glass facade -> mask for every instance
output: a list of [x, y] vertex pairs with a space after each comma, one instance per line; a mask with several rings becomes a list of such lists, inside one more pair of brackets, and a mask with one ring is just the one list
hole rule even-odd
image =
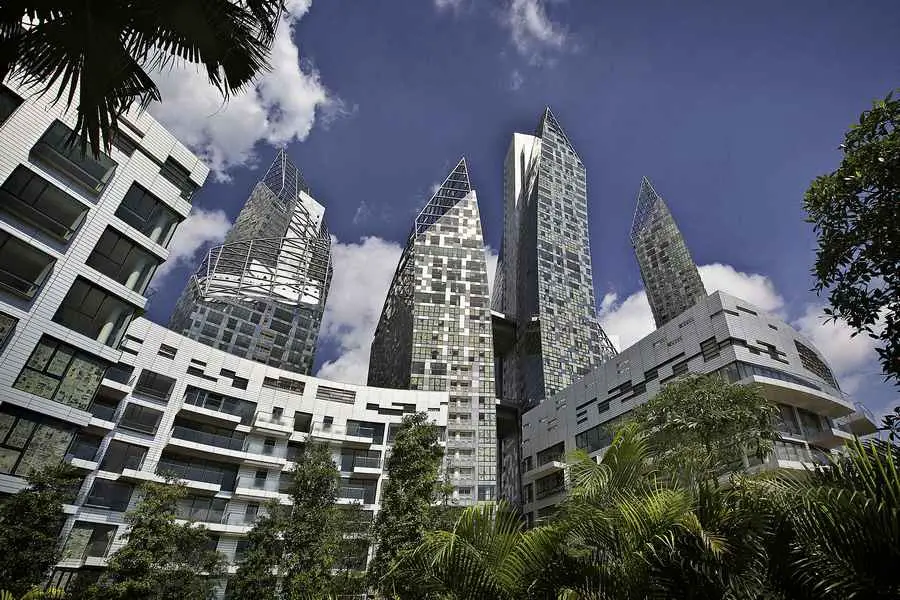
[[256, 185], [223, 244], [210, 249], [180, 297], [170, 322], [170, 327], [192, 339], [252, 360], [306, 374], [311, 373], [319, 330], [332, 274], [330, 237], [324, 217], [324, 207], [313, 199], [298, 170], [281, 150], [262, 181]]
[[446, 459], [447, 474], [459, 492], [462, 488], [478, 488], [477, 497], [488, 501], [495, 498], [497, 453], [493, 350], [486, 261], [477, 197], [470, 184], [466, 164], [463, 158], [418, 215], [394, 276], [374, 337], [370, 359], [368, 384], [377, 386], [450, 392], [448, 435], [451, 439], [466, 439], [475, 452], [475, 462], [463, 455], [448, 453]]
[[506, 159], [504, 178], [504, 230], [493, 301], [493, 307], [515, 325], [515, 338], [500, 360], [501, 399], [527, 408], [566, 387], [593, 367], [616, 353], [597, 319], [588, 229], [586, 175], [584, 165], [548, 107], [534, 136], [515, 134]]
[[684, 240], [666, 204], [654, 189], [645, 176], [642, 181], [630, 236], [637, 258], [648, 299], [657, 327], [662, 326], [698, 302], [706, 298], [706, 292], [697, 269]]
[[20, 476], [24, 477], [47, 466], [56, 465], [62, 461], [75, 435], [76, 427], [40, 414], [8, 405], [4, 405], [0, 410], [0, 473]]
[[101, 381], [108, 364], [69, 345], [45, 336], [40, 341], [12, 387], [86, 411]]

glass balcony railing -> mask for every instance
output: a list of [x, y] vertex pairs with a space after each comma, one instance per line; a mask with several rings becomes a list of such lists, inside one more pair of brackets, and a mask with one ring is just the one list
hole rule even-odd
[[76, 439], [70, 447], [66, 456], [69, 458], [79, 459], [87, 461], [95, 461], [99, 447], [99, 441], [95, 440], [80, 440]]
[[126, 385], [130, 385], [132, 383], [134, 368], [129, 366], [129, 367], [112, 366], [107, 369], [103, 378]]
[[230, 512], [222, 516], [221, 523], [225, 525], [246, 526], [250, 526], [254, 525], [261, 515], [257, 514], [240, 512]]
[[99, 195], [111, 179], [117, 165], [110, 157], [102, 152], [95, 158], [89, 150], [83, 153], [78, 142], [73, 144], [69, 143], [72, 130], [58, 119], [45, 132], [31, 150], [32, 157], [43, 163], [47, 164], [78, 183], [94, 194]]
[[278, 479], [274, 479], [251, 477], [240, 477], [238, 480], [238, 486], [239, 488], [273, 492], [279, 491], [279, 483]]
[[116, 419], [116, 413], [118, 406], [105, 403], [100, 403], [95, 401], [95, 402], [91, 404], [88, 410], [95, 417], [107, 421], [114, 422]]
[[357, 486], [341, 485], [339, 491], [339, 498], [360, 501], [371, 505], [375, 500], [375, 487], [369, 487]]
[[204, 432], [192, 429], [183, 426], [175, 425], [172, 431], [172, 437], [184, 440], [198, 443], [223, 449], [243, 451], [245, 441], [242, 437], [231, 437], [223, 435]]
[[271, 424], [279, 426], [290, 426], [291, 422], [282, 414], [278, 415], [272, 413], [260, 412], [255, 413], [254, 422], [266, 424]]
[[162, 476], [174, 476], [175, 478], [212, 484], [219, 485], [225, 490], [232, 490], [235, 482], [233, 473], [229, 473], [212, 468], [207, 468], [164, 459], [160, 459], [157, 468], [157, 473]]
[[380, 468], [381, 462], [379, 457], [366, 457], [358, 456], [349, 461], [351, 468], [370, 468], [375, 469]]
[[343, 435], [364, 438], [374, 441], [375, 435], [375, 428], [355, 425], [341, 426], [327, 423], [317, 422], [313, 428], [314, 433], [322, 435]]
[[248, 441], [244, 443], [242, 450], [245, 452], [267, 456], [275, 458], [286, 458], [287, 454], [287, 448], [275, 446], [258, 441]]

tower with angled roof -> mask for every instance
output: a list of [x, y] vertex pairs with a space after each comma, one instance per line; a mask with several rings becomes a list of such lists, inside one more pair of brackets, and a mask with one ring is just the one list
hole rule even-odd
[[492, 303], [495, 313], [495, 323], [514, 330], [514, 335], [507, 336], [502, 349], [498, 346], [502, 400], [526, 408], [568, 386], [592, 368], [616, 353], [597, 317], [588, 226], [586, 177], [584, 165], [549, 107], [544, 112], [534, 135], [515, 133], [506, 157], [504, 176], [504, 229]]
[[707, 297], [706, 292], [695, 263], [668, 207], [647, 178], [643, 176], [639, 193], [630, 236], [636, 255], [647, 296], [657, 327], [661, 327], [686, 310]]
[[371, 347], [368, 384], [374, 386], [449, 392], [446, 462], [446, 473], [454, 488], [454, 497], [462, 504], [495, 499], [497, 461], [494, 362], [486, 259], [477, 195], [470, 182], [466, 162], [462, 158], [417, 216], [391, 283]]
[[256, 184], [223, 244], [210, 248], [180, 297], [169, 324], [172, 329], [190, 338], [239, 356], [305, 374], [311, 374], [319, 331], [332, 274], [330, 237], [324, 216], [324, 207], [314, 199], [299, 170], [281, 148], [262, 180]]

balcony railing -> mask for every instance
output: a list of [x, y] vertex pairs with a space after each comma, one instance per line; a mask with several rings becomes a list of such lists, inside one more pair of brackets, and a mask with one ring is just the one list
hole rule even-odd
[[254, 420], [256, 422], [271, 424], [279, 426], [287, 427], [291, 426], [291, 421], [282, 414], [280, 415], [259, 411], [255, 413]]
[[250, 526], [254, 525], [261, 515], [242, 512], [230, 512], [223, 515], [220, 522], [225, 525], [246, 526]]
[[97, 441], [76, 440], [70, 448], [66, 456], [68, 458], [80, 459], [93, 462], [95, 459], [99, 449], [99, 445]]
[[125, 368], [117, 366], [111, 366], [106, 371], [104, 377], [112, 381], [126, 385], [130, 385], [133, 381], [133, 377], [134, 371], [133, 367]]
[[369, 439], [374, 441], [375, 435], [375, 428], [354, 425], [342, 426], [319, 422], [315, 422], [313, 429], [314, 433], [319, 434], [327, 435], [331, 434], [336, 435], [344, 435]]
[[375, 493], [375, 489], [366, 487], [342, 485], [339, 490], [339, 497], [344, 499], [357, 500], [362, 501], [367, 504], [371, 504], [374, 503]]
[[172, 429], [172, 437], [184, 440], [224, 449], [240, 451], [244, 449], [244, 437], [231, 437], [223, 435], [204, 432], [177, 425]]
[[99, 403], [95, 401], [95, 402], [91, 404], [88, 410], [96, 418], [112, 422], [116, 420], [116, 413], [119, 406], [111, 406], [107, 404]]
[[380, 457], [366, 457], [358, 456], [349, 461], [351, 468], [371, 468], [375, 469], [380, 468], [381, 464]]
[[563, 453], [556, 453], [551, 455], [539, 456], [538, 459], [538, 466], [542, 466], [549, 463], [554, 462], [561, 462], [564, 460]]
[[274, 479], [250, 477], [240, 477], [238, 480], [238, 488], [259, 490], [262, 491], [275, 492], [279, 491], [279, 483], [278, 479]]
[[33, 157], [51, 166], [77, 182], [95, 194], [100, 194], [111, 179], [117, 165], [111, 158], [102, 152], [95, 159], [90, 152], [82, 152], [79, 144], [69, 144], [69, 138], [72, 132], [65, 124], [56, 120], [32, 148], [31, 153]]
[[281, 459], [287, 457], [287, 448], [264, 444], [264, 443], [257, 441], [248, 441], [243, 444], [243, 451], [250, 453], [263, 455]]
[[0, 288], [3, 288], [12, 293], [25, 298], [32, 298], [41, 285], [30, 279], [24, 278], [12, 272], [0, 267]]
[[164, 459], [159, 461], [157, 468], [157, 473], [161, 475], [172, 475], [179, 479], [194, 481], [218, 485], [221, 485], [223, 489], [231, 489], [231, 485], [234, 481], [233, 476], [228, 473], [200, 467], [183, 464], [183, 463], [167, 461]]

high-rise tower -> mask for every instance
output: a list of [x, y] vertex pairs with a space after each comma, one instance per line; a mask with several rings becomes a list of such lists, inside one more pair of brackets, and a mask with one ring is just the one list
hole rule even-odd
[[368, 385], [449, 392], [448, 435], [445, 467], [459, 501], [464, 504], [477, 500], [492, 500], [496, 492], [496, 419], [493, 350], [486, 259], [476, 192], [470, 185], [465, 159], [462, 159], [417, 216], [396, 270], [372, 343], [368, 379]]
[[630, 235], [632, 244], [635, 250], [647, 296], [657, 327], [662, 326], [707, 296], [696, 265], [691, 256], [684, 240], [667, 206], [645, 176], [642, 180]]
[[493, 307], [516, 332], [500, 358], [503, 400], [527, 407], [565, 387], [616, 352], [600, 325], [596, 312], [588, 228], [585, 167], [548, 107], [534, 135], [515, 133], [506, 157], [504, 176], [504, 231], [494, 290]]
[[179, 299], [169, 326], [190, 338], [240, 356], [306, 374], [312, 369], [318, 335], [332, 274], [330, 238], [324, 217], [324, 207], [314, 200], [299, 171], [282, 148], [263, 178], [255, 187], [223, 244], [210, 249]]

